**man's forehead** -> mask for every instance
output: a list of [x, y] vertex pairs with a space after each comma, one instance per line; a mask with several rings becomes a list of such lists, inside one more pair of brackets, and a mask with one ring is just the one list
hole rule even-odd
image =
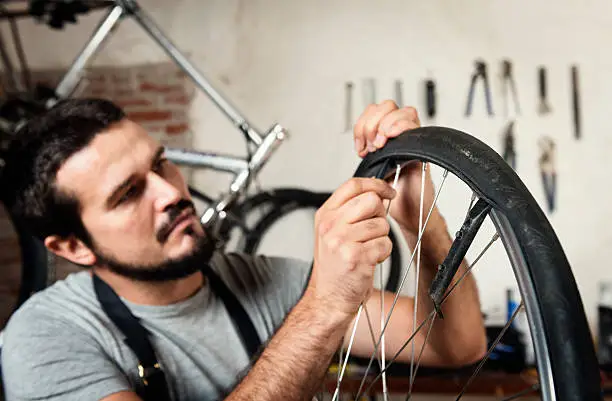
[[87, 146], [74, 154], [66, 160], [57, 173], [57, 183], [60, 188], [76, 195], [82, 200], [103, 200], [116, 186], [145, 163], [149, 164], [159, 145], [140, 127], [132, 122], [124, 120], [95, 136]]

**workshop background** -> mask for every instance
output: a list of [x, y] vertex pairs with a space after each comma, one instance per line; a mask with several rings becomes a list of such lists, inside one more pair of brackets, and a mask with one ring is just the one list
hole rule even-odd
[[[601, 285], [612, 280], [612, 273], [605, 261], [612, 257], [611, 203], [612, 195], [607, 178], [612, 166], [609, 106], [612, 102], [612, 58], [603, 46], [612, 29], [612, 3], [602, 0], [539, 2], [520, 0], [511, 2], [472, 0], [460, 1], [373, 1], [173, 0], [141, 0], [141, 5], [223, 94], [261, 131], [278, 122], [289, 129], [290, 135], [258, 177], [261, 187], [300, 186], [314, 190], [332, 190], [352, 175], [359, 161], [354, 152], [351, 133], [345, 127], [346, 83], [353, 82], [352, 117], [355, 121], [365, 105], [367, 79], [374, 79], [376, 101], [395, 97], [395, 81], [401, 80], [403, 104], [417, 107], [423, 125], [443, 125], [469, 132], [502, 153], [504, 148], [504, 129], [514, 120], [516, 170], [550, 218], [573, 268], [591, 326], [595, 332]], [[168, 62], [168, 58], [132, 20], [124, 22], [96, 59], [81, 94], [113, 97], [166, 144], [245, 155], [244, 139], [217, 108]], [[29, 65], [39, 76], [53, 82], [73, 59], [104, 13], [99, 11], [80, 17], [78, 23], [57, 32], [28, 19], [19, 22]], [[483, 310], [504, 319], [506, 307], [506, 287], [516, 287], [511, 272], [496, 265], [504, 257], [502, 248], [476, 271]], [[541, 175], [539, 140], [548, 136], [556, 143], [554, 164], [557, 180], [554, 212], [548, 210]], [[442, 211], [456, 229], [465, 215], [470, 195], [452, 186], [440, 201]], [[471, 116], [464, 115], [471, 79], [477, 59], [486, 62], [494, 116], [487, 114], [482, 81], [476, 83]], [[517, 116], [509, 99], [510, 115], [504, 114], [501, 74], [504, 59], [511, 60], [521, 111]], [[190, 173], [191, 183], [213, 195], [227, 189], [229, 177], [212, 171]], [[578, 67], [581, 137], [576, 139], [573, 116], [571, 66]], [[312, 242], [305, 218], [299, 225], [306, 235], [281, 236], [290, 242], [282, 252], [300, 252]], [[538, 68], [544, 66], [547, 72], [547, 99], [552, 112], [540, 115]], [[436, 83], [436, 118], [426, 117], [425, 82], [428, 78]], [[6, 241], [0, 255], [7, 254], [11, 243]], [[1, 27], [8, 36], [8, 25]]]

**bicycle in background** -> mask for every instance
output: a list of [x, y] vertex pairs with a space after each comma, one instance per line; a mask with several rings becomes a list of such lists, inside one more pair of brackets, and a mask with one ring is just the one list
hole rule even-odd
[[[175, 45], [147, 13], [133, 0], [99, 1], [59, 1], [37, 0], [29, 2], [29, 9], [20, 12], [10, 11], [2, 5], [0, 17], [9, 20], [14, 43], [23, 75], [21, 81], [16, 79], [16, 73], [7, 51], [4, 40], [0, 37], [0, 55], [7, 73], [9, 93], [0, 106], [0, 141], [8, 142], [18, 128], [31, 117], [51, 107], [60, 100], [73, 97], [86, 74], [86, 68], [122, 21], [129, 18], [135, 21], [217, 107], [243, 136], [247, 145], [247, 157], [243, 157], [171, 147], [166, 148], [166, 157], [179, 166], [197, 169], [210, 169], [231, 174], [233, 178], [227, 190], [215, 199], [190, 185], [190, 191], [194, 199], [205, 206], [199, 218], [209, 234], [217, 240], [220, 247], [225, 247], [234, 238], [233, 250], [254, 254], [260, 252], [262, 241], [271, 228], [292, 213], [299, 210], [317, 210], [331, 193], [319, 193], [297, 188], [275, 188], [249, 195], [248, 190], [266, 163], [288, 137], [288, 130], [277, 122], [264, 132], [258, 130], [214, 87], [200, 71]], [[67, 23], [75, 23], [78, 15], [96, 9], [108, 9], [104, 16], [66, 71], [55, 88], [33, 86], [15, 19], [23, 17], [33, 17], [55, 29], [63, 29]], [[54, 258], [39, 241], [28, 235], [24, 228], [13, 222], [19, 239], [22, 269], [21, 282], [16, 308], [20, 306], [31, 294], [44, 288], [55, 280]], [[394, 290], [399, 279], [400, 261], [399, 247], [394, 247], [394, 252], [385, 268], [385, 289]]]

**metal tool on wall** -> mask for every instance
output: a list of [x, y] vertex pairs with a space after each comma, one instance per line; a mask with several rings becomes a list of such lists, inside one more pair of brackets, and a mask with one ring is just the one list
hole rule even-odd
[[345, 85], [345, 127], [344, 132], [348, 132], [352, 131], [353, 120], [352, 117], [352, 113], [353, 105], [352, 107], [353, 91], [353, 82], [346, 82]]
[[398, 107], [403, 107], [403, 83], [400, 79], [394, 81], [394, 100]]
[[510, 121], [504, 130], [503, 139], [504, 148], [503, 149], [503, 157], [506, 162], [514, 169], [516, 169], [516, 161], [517, 157], [516, 153], [515, 144], [514, 127], [515, 121]]
[[538, 114], [543, 115], [551, 112], [551, 108], [549, 103], [547, 99], [547, 82], [546, 71], [545, 67], [541, 66], [538, 69], [539, 96]]
[[436, 85], [434, 80], [430, 78], [425, 81], [426, 111], [428, 118], [433, 118], [436, 114]]
[[479, 77], [483, 82], [483, 86], [486, 103], [487, 111], [489, 116], [493, 116], [493, 111], [491, 97], [491, 93], [488, 78], [486, 63], [482, 60], [477, 60], [475, 63], [475, 69], [473, 74], [471, 78], [471, 82], [469, 91], [468, 95], [466, 111], [466, 116], [470, 116], [472, 112], [472, 105], [475, 86]]
[[504, 112], [506, 117], [510, 116], [509, 115], [509, 98], [508, 90], [512, 91], [512, 95], [514, 106], [514, 111], [515, 115], [520, 115], [520, 107], [517, 92], [516, 85], [513, 74], [513, 69], [511, 61], [506, 59], [502, 61], [502, 87], [504, 102]]
[[555, 143], [550, 137], [544, 135], [539, 141], [540, 153], [539, 164], [542, 182], [546, 198], [549, 213], [550, 212], [554, 212], [556, 205], [556, 201], [557, 177], [555, 165]]
[[572, 94], [573, 116], [574, 130], [575, 138], [580, 140], [581, 136], [581, 121], [579, 88], [578, 73], [578, 68], [576, 65], [572, 65], [571, 68]]

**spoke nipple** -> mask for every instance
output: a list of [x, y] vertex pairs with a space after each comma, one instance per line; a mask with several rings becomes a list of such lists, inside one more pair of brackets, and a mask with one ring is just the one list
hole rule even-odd
[[434, 308], [436, 312], [436, 314], [440, 319], [444, 319], [444, 316], [440, 307], [441, 305], [437, 303], [434, 303]]

